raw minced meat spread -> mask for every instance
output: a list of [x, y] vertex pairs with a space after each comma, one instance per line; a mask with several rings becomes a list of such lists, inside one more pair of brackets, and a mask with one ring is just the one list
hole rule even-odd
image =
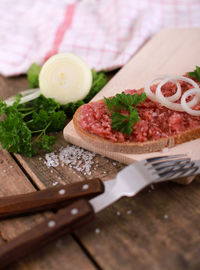
[[[176, 135], [188, 129], [192, 129], [200, 126], [200, 116], [192, 116], [185, 112], [179, 112], [171, 110], [159, 104], [160, 103], [152, 102], [150, 99], [146, 98], [146, 100], [138, 105], [137, 107], [140, 119], [133, 127], [133, 131], [131, 135], [127, 135], [122, 133], [118, 131], [113, 130], [111, 124], [111, 115], [108, 111], [103, 101], [103, 100], [86, 104], [81, 107], [80, 124], [81, 127], [89, 132], [110, 140], [114, 142], [143, 142], [151, 140], [156, 140], [158, 139]], [[175, 94], [176, 90], [176, 85], [168, 81], [162, 88], [162, 92], [166, 97]], [[185, 82], [180, 82], [182, 89], [183, 93], [192, 87], [191, 85]], [[139, 90], [126, 90], [125, 93], [133, 94], [137, 93], [139, 94], [143, 92], [143, 88]], [[156, 84], [151, 87], [152, 92], [155, 92], [156, 88]], [[200, 109], [200, 105], [196, 105], [196, 109]]]

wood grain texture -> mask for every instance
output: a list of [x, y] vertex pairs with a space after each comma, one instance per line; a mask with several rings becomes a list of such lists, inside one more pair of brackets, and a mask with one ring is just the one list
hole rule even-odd
[[[33, 228], [20, 235], [5, 245], [0, 249], [0, 269], [4, 269], [10, 265], [13, 264], [20, 259], [40, 249], [44, 246], [48, 244], [52, 241], [59, 238], [68, 233], [88, 222], [94, 217], [94, 212], [91, 206], [87, 200], [82, 199], [75, 202], [61, 210], [56, 214], [40, 223]], [[73, 210], [77, 210], [74, 214]]]
[[[37, 270], [41, 269], [46, 270], [56, 270], [60, 269], [67, 270], [73, 270], [87, 269], [92, 270], [96, 269], [79, 246], [70, 235], [60, 240], [55, 242], [47, 247], [34, 254], [23, 259], [18, 263], [9, 268], [13, 270]], [[31, 192], [35, 190], [30, 182], [8, 152], [3, 150], [0, 147], [0, 197]], [[51, 213], [47, 213], [43, 215], [34, 215], [6, 220], [0, 221], [0, 245], [6, 245], [6, 243], [41, 222], [47, 217], [51, 216]], [[27, 81], [24, 77], [18, 78], [4, 78], [0, 75], [0, 97], [7, 97], [15, 93], [28, 87]]]
[[[96, 220], [81, 231], [77, 232], [77, 236], [83, 244], [96, 259], [97, 263], [104, 269], [109, 270], [115, 269], [117, 270], [126, 269], [149, 270], [172, 269], [180, 270], [185, 269], [196, 270], [200, 268], [200, 259], [198, 254], [200, 246], [200, 237], [199, 233], [200, 227], [199, 218], [200, 210], [199, 206], [200, 186], [200, 182], [195, 182], [188, 186], [182, 186], [172, 183], [165, 183], [154, 186], [154, 191], [150, 188], [146, 189], [133, 198], [124, 198], [119, 201], [99, 214]], [[95, 233], [98, 227], [100, 233]]]
[[[197, 270], [200, 265], [199, 257], [197, 251], [199, 248], [199, 227], [198, 223], [200, 211], [200, 193], [199, 188], [200, 182], [197, 181], [188, 186], [181, 186], [174, 183], [165, 183], [156, 185], [152, 188], [148, 188], [133, 198], [125, 198], [121, 200], [97, 215], [96, 220], [80, 231], [76, 232], [76, 236], [89, 253], [102, 269], [110, 270], [113, 269], [142, 269], [146, 270], [163, 269], [172, 269], [183, 270], [187, 268]], [[44, 177], [43, 172], [46, 166], [41, 160], [21, 157], [26, 166], [30, 170], [34, 171], [37, 176], [37, 184], [40, 186], [51, 186], [52, 184], [48, 179], [54, 174], [62, 176], [71, 169], [66, 166], [58, 166], [55, 171], [51, 174], [51, 168], [46, 169]], [[81, 175], [85, 178], [97, 177], [110, 178], [123, 167], [123, 165], [96, 154], [91, 176]], [[72, 168], [70, 182], [80, 181], [79, 174]], [[61, 136], [57, 136], [58, 144], [53, 148], [58, 150], [58, 145], [67, 146]], [[41, 185], [38, 181], [42, 181]]]
[[[157, 34], [131, 59], [129, 63], [122, 68], [104, 88], [94, 99], [95, 100], [101, 99], [105, 96], [108, 97], [113, 95], [126, 89], [138, 89], [142, 87], [150, 80], [154, 77], [161, 74], [174, 75], [182, 75], [189, 71], [194, 70], [196, 65], [200, 65], [200, 48], [198, 45], [200, 41], [200, 29], [170, 29], [161, 31]], [[115, 152], [109, 152], [105, 147], [97, 148], [92, 143], [88, 143], [78, 136], [74, 129], [73, 123], [71, 121], [64, 130], [64, 136], [67, 141], [119, 161], [124, 163], [129, 164], [137, 160], [145, 159], [151, 156], [155, 156], [167, 154], [177, 154], [186, 153], [194, 159], [200, 158], [199, 149], [195, 146], [200, 144], [200, 139], [198, 139], [179, 145], [168, 150], [167, 153], [159, 152], [155, 152], [147, 154], [127, 154]]]

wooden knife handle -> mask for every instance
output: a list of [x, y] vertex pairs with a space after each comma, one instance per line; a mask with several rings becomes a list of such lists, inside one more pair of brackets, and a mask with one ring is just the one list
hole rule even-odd
[[71, 232], [81, 226], [85, 223], [91, 220], [94, 216], [94, 212], [92, 207], [88, 201], [82, 199], [61, 210], [56, 214], [50, 218], [46, 220], [32, 229], [20, 235], [6, 244], [1, 246], [0, 251], [0, 269], [7, 269], [6, 267], [11, 264], [35, 250], [39, 250], [43, 246], [67, 233]]
[[104, 186], [103, 182], [99, 179], [90, 180], [79, 182], [67, 185], [65, 185], [49, 188], [41, 191], [37, 191], [30, 193], [0, 198], [0, 219], [3, 218], [11, 217], [22, 214], [36, 212], [51, 209], [57, 209], [65, 206], [80, 198], [85, 198], [90, 199], [104, 192]]

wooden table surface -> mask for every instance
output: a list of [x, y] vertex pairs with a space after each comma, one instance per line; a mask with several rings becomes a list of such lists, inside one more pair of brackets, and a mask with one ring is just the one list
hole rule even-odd
[[[196, 179], [191, 185], [185, 186], [170, 182], [154, 185], [154, 189], [148, 188], [133, 198], [124, 198], [99, 213], [94, 221], [78, 231], [54, 242], [43, 249], [28, 256], [15, 265], [7, 269], [18, 270], [86, 270], [102, 269], [111, 270], [124, 269], [163, 270], [167, 269], [178, 270], [188, 269], [199, 270], [200, 266], [200, 179]], [[44, 163], [44, 155], [28, 158], [18, 155], [11, 155], [0, 148], [0, 196], [24, 193], [49, 187], [56, 181], [60, 183], [69, 183], [97, 177], [104, 179], [111, 177], [125, 166], [97, 154], [94, 159], [99, 165], [96, 169], [92, 168], [92, 175], [86, 176], [73, 170], [65, 165], [54, 168], [48, 168]], [[13, 238], [32, 227], [54, 213], [46, 212], [40, 214], [0, 221], [0, 245], [4, 245]], [[21, 90], [29, 88], [25, 77], [11, 78], [0, 77], [0, 97], [5, 98]], [[53, 149], [57, 150], [62, 146], [67, 147], [61, 133], [57, 135], [57, 143]]]

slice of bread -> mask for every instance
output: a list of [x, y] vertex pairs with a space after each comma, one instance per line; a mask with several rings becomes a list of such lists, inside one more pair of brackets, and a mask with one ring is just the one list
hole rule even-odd
[[81, 127], [80, 122], [81, 106], [75, 113], [73, 119], [74, 126], [77, 133], [82, 139], [96, 147], [103, 148], [108, 151], [112, 151], [116, 152], [138, 154], [160, 151], [164, 148], [171, 148], [178, 144], [180, 144], [195, 139], [200, 138], [200, 126], [195, 128], [184, 131], [175, 136], [173, 136], [166, 138], [162, 138], [155, 140], [148, 141], [140, 143], [141, 142], [124, 142], [122, 143], [114, 142], [110, 140], [96, 135], [89, 132]]

